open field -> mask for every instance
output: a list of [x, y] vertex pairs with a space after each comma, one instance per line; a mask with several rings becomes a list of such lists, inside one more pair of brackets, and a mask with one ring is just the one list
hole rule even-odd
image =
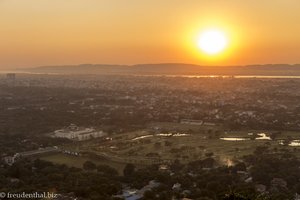
[[207, 125], [197, 125], [180, 123], [164, 122], [155, 122], [153, 123], [149, 123], [148, 126], [151, 129], [155, 128], [160, 129], [169, 130], [186, 131], [190, 131], [201, 132], [209, 130], [218, 130], [222, 129], [222, 126], [220, 125], [215, 125], [211, 126]]
[[[83, 152], [91, 152], [97, 155], [102, 156], [112, 161], [123, 163], [132, 163], [137, 164], [142, 163], [146, 164], [165, 163], [171, 162], [177, 159], [184, 163], [203, 158], [208, 154], [213, 153], [214, 157], [221, 162], [234, 158], [238, 158], [244, 155], [252, 154], [256, 147], [263, 145], [267, 145], [272, 149], [291, 149], [295, 154], [299, 155], [300, 147], [284, 146], [279, 142], [288, 138], [299, 139], [300, 134], [296, 132], [283, 132], [279, 134], [275, 140], [271, 140], [269, 136], [273, 131], [258, 130], [226, 131], [222, 130], [221, 126], [215, 126], [211, 127], [205, 126], [199, 126], [175, 123], [155, 123], [150, 126], [151, 128], [111, 136], [111, 139], [105, 141], [93, 140], [73, 144], [63, 148]], [[265, 138], [259, 138], [258, 134], [265, 134]], [[221, 138], [232, 139], [237, 141], [223, 140]], [[254, 136], [257, 138], [250, 138]]]

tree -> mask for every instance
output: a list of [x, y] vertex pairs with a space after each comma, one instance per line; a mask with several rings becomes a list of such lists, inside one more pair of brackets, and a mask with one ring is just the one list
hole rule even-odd
[[153, 200], [155, 197], [155, 193], [153, 191], [149, 190], [145, 191], [144, 195], [144, 199], [147, 200]]
[[83, 165], [83, 169], [86, 170], [91, 171], [96, 169], [96, 165], [92, 162], [90, 161], [86, 161]]
[[98, 173], [104, 174], [110, 176], [114, 176], [118, 175], [118, 174], [117, 170], [107, 165], [100, 165], [96, 167], [98, 168], [97, 169]]
[[165, 141], [165, 146], [171, 146], [172, 144], [173, 143], [169, 141]]
[[124, 176], [128, 176], [132, 175], [135, 171], [135, 167], [136, 168], [134, 164], [129, 163], [129, 164], [126, 165], [123, 171]]
[[215, 154], [213, 152], [209, 152], [204, 154], [206, 155], [205, 156], [207, 157], [211, 157]]
[[250, 200], [250, 198], [248, 198], [236, 193], [232, 193], [230, 194], [224, 195], [226, 196], [221, 199], [225, 200]]
[[276, 132], [274, 132], [270, 134], [270, 138], [273, 140], [275, 140], [278, 136], [282, 134], [282, 132], [278, 131]]
[[267, 146], [260, 146], [256, 147], [256, 148], [254, 152], [254, 155], [261, 155], [267, 153], [269, 150]]

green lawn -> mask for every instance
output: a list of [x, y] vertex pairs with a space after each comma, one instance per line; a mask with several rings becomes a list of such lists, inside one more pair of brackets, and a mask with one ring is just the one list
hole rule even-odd
[[[296, 155], [300, 155], [300, 147], [281, 146], [278, 140], [255, 140], [233, 141], [225, 141], [218, 138], [223, 137], [236, 137], [249, 138], [248, 133], [266, 133], [267, 135], [273, 131], [262, 131], [245, 130], [222, 132], [217, 126], [215, 130], [209, 129], [212, 131], [200, 131], [208, 128], [206, 127], [192, 126], [190, 125], [174, 123], [153, 123], [152, 126], [164, 126], [164, 128], [169, 129], [175, 128], [179, 132], [184, 133], [190, 129], [194, 128], [195, 132], [190, 134], [192, 136], [174, 137], [167, 137], [157, 136], [149, 137], [144, 139], [132, 140], [134, 138], [147, 135], [154, 134], [153, 131], [145, 130], [139, 130], [112, 136], [113, 140], [102, 142], [104, 141], [92, 140], [71, 144], [62, 148], [79, 152], [92, 152], [96, 154], [105, 154], [109, 157], [116, 157], [118, 162], [113, 161], [97, 160], [93, 158], [76, 157], [65, 155], [55, 155], [43, 157], [44, 159], [52, 162], [66, 164], [70, 166], [81, 167], [86, 160], [90, 160], [98, 164], [107, 164], [121, 172], [125, 164], [119, 163], [120, 162], [129, 162], [140, 163], [140, 160], [145, 158], [152, 159], [172, 160], [179, 159], [184, 162], [188, 162], [197, 159], [201, 159], [205, 157], [207, 153], [213, 152], [215, 156], [221, 160], [233, 158], [238, 158], [244, 155], [248, 155], [253, 153], [257, 146], [265, 145], [267, 144], [271, 149], [278, 148], [276, 149], [286, 148], [292, 150]], [[291, 135], [294, 138], [299, 138], [300, 134], [297, 132], [293, 132], [283, 131], [281, 135], [279, 135], [277, 139], [284, 139]], [[164, 144], [167, 140], [171, 145], [167, 146]], [[189, 149], [184, 147], [192, 147]]]

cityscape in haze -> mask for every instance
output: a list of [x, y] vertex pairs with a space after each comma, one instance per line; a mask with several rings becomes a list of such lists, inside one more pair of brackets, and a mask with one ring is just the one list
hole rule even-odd
[[297, 20], [300, 16], [300, 0], [242, 1], [237, 0], [217, 1], [191, 0], [186, 2], [177, 0], [112, 1], [106, 0], [0, 0], [0, 199], [109, 200], [300, 200], [300, 27]]

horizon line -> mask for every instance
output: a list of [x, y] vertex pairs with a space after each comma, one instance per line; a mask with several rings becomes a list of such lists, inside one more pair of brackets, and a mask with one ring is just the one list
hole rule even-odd
[[257, 66], [276, 65], [287, 65], [291, 66], [300, 65], [300, 63], [275, 63], [257, 64], [253, 64], [233, 65], [203, 65], [199, 64], [187, 63], [177, 62], [179, 63], [173, 62], [159, 62], [155, 63], [147, 63], [127, 64], [112, 64], [102, 63], [104, 64], [98, 63], [89, 63], [69, 64], [64, 64], [44, 65], [40, 65], [28, 67], [16, 67], [0, 68], [0, 71], [14, 70], [31, 69], [39, 68], [44, 67], [66, 67], [79, 66], [88, 65], [95, 66], [100, 65], [105, 66], [117, 66], [132, 67], [142, 65], [187, 65], [203, 67], [238, 67]]

